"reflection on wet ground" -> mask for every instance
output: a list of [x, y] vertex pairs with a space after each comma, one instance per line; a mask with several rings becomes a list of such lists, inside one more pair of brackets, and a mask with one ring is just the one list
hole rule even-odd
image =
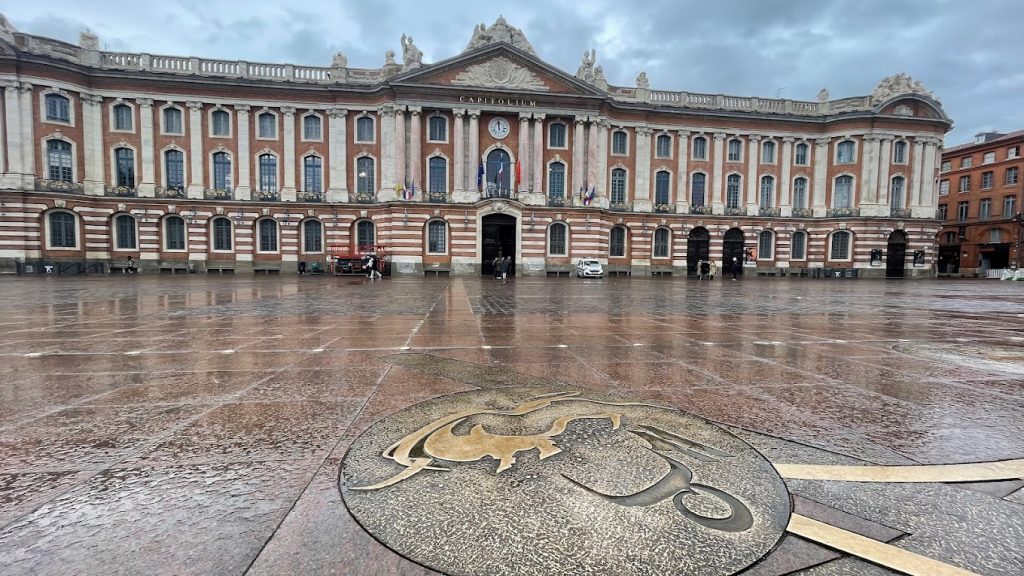
[[[1024, 458], [1024, 285], [983, 281], [895, 282], [783, 280], [723, 282], [641, 279], [403, 279], [138, 277], [4, 278], [0, 287], [0, 571], [6, 574], [128, 573], [165, 574], [424, 574], [429, 572], [380, 546], [351, 519], [341, 502], [337, 481], [341, 458], [354, 438], [383, 416], [429, 398], [479, 388], [569, 385], [677, 406], [730, 428], [776, 463], [894, 465], [959, 463]], [[982, 574], [1024, 574], [1024, 497], [1020, 483], [899, 485], [787, 480], [800, 514]], [[778, 550], [750, 573], [887, 574], [889, 570], [788, 535]]]

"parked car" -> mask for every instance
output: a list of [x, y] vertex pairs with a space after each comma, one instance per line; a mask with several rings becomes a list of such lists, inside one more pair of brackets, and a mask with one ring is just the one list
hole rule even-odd
[[604, 272], [602, 264], [597, 259], [582, 259], [577, 262], [576, 269], [576, 273], [577, 277], [603, 277]]

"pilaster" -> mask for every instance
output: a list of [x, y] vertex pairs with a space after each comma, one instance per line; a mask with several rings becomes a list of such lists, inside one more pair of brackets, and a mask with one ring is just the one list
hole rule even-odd
[[869, 206], [877, 204], [878, 180], [878, 170], [880, 139], [877, 135], [869, 134], [861, 138], [864, 151], [862, 155], [860, 181], [860, 199], [857, 207]]
[[5, 141], [8, 163], [4, 178], [3, 186], [9, 188], [20, 188], [22, 168], [22, 154], [24, 146], [22, 145], [19, 115], [20, 111], [20, 97], [18, 89], [18, 83], [13, 81], [3, 83], [4, 93], [6, 137]]
[[480, 110], [469, 110], [469, 153], [471, 174], [469, 179], [473, 182], [469, 188], [472, 192], [470, 201], [476, 201], [480, 196], [480, 192], [485, 183], [478, 180], [479, 167], [482, 162], [480, 148], [480, 135], [479, 124]]
[[396, 182], [395, 170], [396, 166], [395, 157], [395, 120], [396, 110], [390, 106], [383, 106], [381, 112], [381, 180], [378, 195], [378, 200], [384, 202], [394, 200], [396, 196], [394, 188]]
[[[891, 150], [893, 141], [896, 138], [892, 135], [880, 135], [880, 149], [878, 165], [878, 171], [876, 178], [879, 184], [878, 193], [876, 197], [877, 207], [867, 215], [883, 216], [888, 216], [889, 197], [890, 189], [889, 183]], [[904, 193], [909, 195], [909, 190], [905, 190]]]
[[713, 133], [713, 170], [711, 176], [711, 184], [710, 188], [712, 192], [710, 205], [714, 214], [723, 214], [725, 205], [724, 198], [724, 144], [726, 137], [726, 133]]
[[937, 198], [935, 194], [936, 164], [938, 156], [937, 152], [940, 142], [937, 138], [927, 137], [922, 139], [923, 145], [922, 172], [919, 177], [921, 181], [920, 204], [911, 208], [912, 217], [927, 218], [933, 217], [937, 208]]
[[238, 155], [237, 161], [238, 171], [238, 180], [235, 190], [235, 200], [251, 200], [251, 169], [249, 123], [249, 115], [250, 105], [237, 105], [233, 107], [236, 112], [237, 121], [236, 136]]
[[923, 168], [923, 160], [924, 138], [915, 137], [912, 147], [912, 159], [911, 178], [909, 184], [911, 192], [909, 196], [911, 208], [922, 206], [921, 195], [922, 187], [921, 183]]
[[568, 197], [578, 197], [580, 189], [584, 186], [584, 144], [585, 146], [584, 125], [586, 121], [586, 116], [576, 116], [574, 120], [574, 128], [572, 154], [572, 171], [571, 188], [566, 191]]
[[812, 190], [812, 200], [811, 205], [813, 216], [818, 217], [822, 217], [826, 215], [827, 211], [826, 201], [827, 171], [828, 167], [831, 161], [829, 154], [829, 150], [830, 138], [815, 139], [814, 158], [814, 182]]
[[426, 187], [422, 175], [423, 160], [422, 147], [422, 109], [419, 107], [409, 107], [409, 131], [410, 135], [409, 140], [410, 145], [409, 172], [411, 180], [410, 184], [415, 186], [415, 199], [420, 199], [422, 192]]
[[154, 145], [153, 100], [146, 98], [140, 98], [135, 100], [139, 110], [141, 151], [140, 149], [141, 171], [137, 193], [139, 197], [153, 197], [155, 193]]
[[293, 201], [297, 200], [296, 187], [296, 161], [295, 138], [295, 115], [296, 109], [292, 107], [281, 107], [283, 127], [282, 133], [284, 154], [283, 165], [283, 186], [281, 192], [281, 201]]
[[653, 206], [651, 199], [651, 183], [647, 175], [650, 171], [651, 156], [650, 151], [650, 141], [651, 129], [643, 126], [635, 128], [635, 155], [636, 161], [633, 188], [633, 209], [638, 212], [652, 212]]
[[531, 164], [530, 160], [529, 125], [530, 113], [522, 112], [519, 114], [518, 145], [518, 153], [519, 171], [521, 178], [517, 191], [521, 193], [527, 192], [529, 188]]
[[454, 151], [453, 172], [454, 187], [453, 194], [456, 201], [462, 201], [466, 188], [466, 179], [465, 132], [464, 118], [466, 113], [466, 109], [453, 109], [453, 147]]
[[759, 185], [758, 178], [759, 154], [759, 147], [762, 136], [756, 135], [752, 135], [748, 137], [748, 151], [745, 158], [747, 166], [746, 183], [746, 206], [748, 215], [754, 215], [758, 213], [758, 205], [759, 207], [758, 194]]
[[607, 118], [602, 117], [598, 123], [597, 164], [597, 182], [595, 200], [594, 205], [604, 208], [608, 207], [607, 181], [609, 169], [608, 164], [608, 149], [610, 124]]
[[396, 109], [395, 116], [395, 136], [394, 140], [395, 158], [395, 180], [397, 186], [405, 186], [408, 182], [407, 157], [406, 137], [407, 139], [405, 118], [406, 114], [405, 107], [401, 106]]
[[36, 167], [35, 160], [34, 116], [33, 111], [34, 107], [33, 88], [32, 83], [20, 82], [18, 86], [20, 105], [20, 116], [21, 140], [24, 146], [22, 152], [21, 189], [33, 189], [35, 184]]
[[204, 160], [202, 120], [203, 106], [201, 102], [190, 101], [186, 103], [189, 110], [189, 120], [190, 148], [189, 152], [190, 162], [190, 168], [189, 175], [191, 180], [187, 191], [188, 198], [201, 199], [204, 194], [204, 177], [205, 171]]
[[83, 157], [85, 165], [85, 173], [83, 183], [83, 189], [86, 195], [104, 195], [104, 175], [103, 148], [102, 139], [103, 135], [101, 113], [102, 97], [86, 94], [80, 94], [83, 112], [82, 124], [83, 136]]
[[533, 131], [533, 157], [531, 163], [532, 167], [533, 185], [532, 190], [533, 194], [543, 194], [544, 190], [543, 182], [544, 154], [544, 124], [545, 114], [534, 114]]
[[347, 109], [333, 108], [328, 111], [328, 141], [330, 160], [329, 174], [330, 184], [328, 191], [328, 202], [335, 202], [346, 203], [350, 200], [347, 185]]
[[689, 199], [687, 191], [688, 153], [688, 143], [690, 132], [685, 130], [679, 130], [677, 133], [678, 138], [675, 150], [677, 157], [675, 197], [676, 212], [682, 214], [687, 214], [689, 211]]
[[781, 164], [781, 172], [779, 185], [780, 201], [780, 215], [784, 217], [788, 217], [792, 215], [792, 203], [791, 196], [792, 176], [791, 172], [793, 145], [795, 139], [791, 137], [784, 137], [782, 140], [782, 148], [780, 160]]

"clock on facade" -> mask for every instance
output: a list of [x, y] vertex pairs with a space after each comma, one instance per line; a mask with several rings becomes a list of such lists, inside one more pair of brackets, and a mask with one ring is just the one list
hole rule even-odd
[[503, 139], [509, 135], [510, 131], [510, 125], [509, 121], [503, 118], [497, 117], [491, 120], [488, 126], [490, 135], [497, 139]]

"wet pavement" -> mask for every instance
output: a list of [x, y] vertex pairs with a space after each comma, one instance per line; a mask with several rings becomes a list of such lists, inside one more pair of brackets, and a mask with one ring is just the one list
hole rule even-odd
[[[449, 394], [506, 387], [578, 388], [686, 410], [732, 432], [774, 464], [905, 465], [971, 463], [1024, 458], [1024, 284], [992, 281], [892, 282], [779, 279], [701, 282], [678, 279], [409, 279], [114, 276], [110, 277], [0, 278], [0, 574], [431, 574], [380, 544], [348, 514], [337, 482], [347, 447], [372, 425], [408, 407]], [[973, 573], [1024, 574], [1024, 483], [1019, 476], [986, 482], [901, 483], [783, 478], [794, 513]], [[840, 551], [842, 547], [791, 534], [747, 574], [897, 574], [887, 563]]]

